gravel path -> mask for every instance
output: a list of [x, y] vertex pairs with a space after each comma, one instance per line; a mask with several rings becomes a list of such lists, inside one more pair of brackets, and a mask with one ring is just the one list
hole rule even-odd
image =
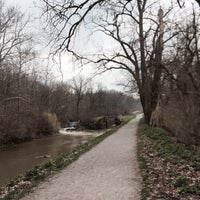
[[136, 131], [139, 118], [138, 116], [137, 119], [133, 120], [121, 128], [114, 134], [110, 136], [91, 150], [83, 155], [76, 161], [57, 174], [52, 177], [47, 181], [41, 184], [30, 194], [21, 200], [130, 200], [140, 200], [140, 188], [141, 179], [139, 173], [136, 152]]

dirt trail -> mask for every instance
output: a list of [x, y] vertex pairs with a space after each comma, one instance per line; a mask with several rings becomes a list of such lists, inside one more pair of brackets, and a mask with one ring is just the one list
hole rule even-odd
[[137, 119], [133, 120], [118, 130], [117, 132], [106, 139], [101, 143], [88, 152], [83, 155], [76, 161], [54, 176], [47, 181], [41, 184], [30, 194], [21, 200], [95, 200], [140, 200], [141, 179], [139, 173], [136, 152], [136, 131], [139, 118], [138, 116]]

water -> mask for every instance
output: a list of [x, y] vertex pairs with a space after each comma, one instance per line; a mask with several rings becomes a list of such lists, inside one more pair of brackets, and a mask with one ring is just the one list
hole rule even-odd
[[67, 152], [73, 149], [79, 145], [84, 143], [95, 136], [95, 134], [86, 134], [82, 136], [78, 135], [58, 135], [40, 139], [36, 139], [32, 141], [28, 142], [7, 147], [0, 148], [0, 185], [4, 184], [10, 179], [11, 179], [41, 163], [46, 161], [60, 153]]

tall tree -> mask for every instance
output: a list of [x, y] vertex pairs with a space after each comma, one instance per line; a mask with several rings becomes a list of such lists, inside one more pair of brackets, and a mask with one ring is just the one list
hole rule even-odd
[[[29, 20], [25, 20], [24, 15], [17, 8], [13, 7], [9, 7], [5, 4], [3, 0], [0, 0], [0, 71], [2, 79], [0, 81], [3, 83], [0, 88], [2, 97], [5, 98], [9, 95], [9, 90], [12, 85], [16, 83], [16, 79], [18, 79], [18, 85], [19, 87], [19, 80], [22, 73], [22, 66], [33, 58], [32, 54], [33, 52], [30, 45], [32, 38], [30, 35], [25, 33], [25, 30]], [[30, 46], [27, 48], [28, 44]], [[18, 78], [16, 77], [18, 73]]]
[[9, 60], [7, 59], [14, 57], [16, 53], [16, 47], [23, 44], [24, 43], [29, 40], [30, 40], [30, 36], [26, 34], [25, 33], [24, 31], [27, 24], [29, 22], [24, 20], [24, 15], [18, 10], [14, 7], [7, 7], [4, 2], [3, 0], [0, 0], [0, 68], [2, 64], [2, 63], [5, 59]]
[[79, 120], [79, 113], [81, 101], [83, 100], [84, 96], [84, 95], [87, 91], [87, 86], [88, 88], [89, 81], [85, 79], [84, 78], [79, 76], [78, 78], [74, 78], [72, 81], [71, 87], [75, 96], [75, 116], [76, 120]]
[[[78, 1], [66, 1], [42, 0], [44, 3], [44, 13], [46, 13], [48, 24], [53, 32], [53, 40], [56, 45], [56, 53], [65, 52], [66, 50], [72, 53], [79, 59], [94, 63], [103, 71], [114, 69], [120, 69], [128, 71], [136, 82], [144, 112], [146, 122], [149, 123], [152, 112], [156, 107], [159, 94], [160, 82], [163, 67], [162, 66], [162, 60], [163, 46], [173, 35], [168, 34], [169, 37], [164, 40], [164, 30], [163, 19], [169, 12], [168, 10], [165, 14], [161, 8], [156, 7], [156, 2], [144, 0], [128, 1], [114, 0], [108, 1], [102, 0], [90, 1], [86, 0], [82, 2]], [[91, 29], [91, 35], [98, 34], [95, 36], [91, 36], [91, 40], [99, 37], [102, 39], [108, 38], [109, 45], [105, 48], [105, 44], [102, 51], [99, 49], [94, 52], [94, 54], [89, 53], [87, 49], [77, 45], [76, 41], [80, 42], [77, 36], [79, 32], [83, 30], [84, 28]], [[112, 44], [113, 49], [109, 48]]]

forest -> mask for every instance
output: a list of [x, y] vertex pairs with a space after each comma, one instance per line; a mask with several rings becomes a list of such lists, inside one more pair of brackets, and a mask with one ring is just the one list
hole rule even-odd
[[[188, 145], [199, 144], [200, 138], [199, 123], [200, 111], [200, 65], [199, 36], [200, 32], [199, 27], [199, 1], [193, 1], [175, 0], [170, 2], [145, 0], [128, 1], [114, 0], [109, 1], [103, 0], [78, 2], [80, 1], [66, 1], [42, 0], [43, 4], [43, 12], [49, 32], [54, 35], [50, 39], [51, 43], [54, 48], [54, 53], [61, 54], [67, 52], [71, 53], [81, 63], [91, 63], [95, 64], [98, 70], [102, 72], [112, 70], [120, 70], [125, 72], [130, 75], [127, 80], [139, 95], [144, 115], [145, 121], [148, 125], [162, 127], [168, 131], [180, 141]], [[104, 43], [91, 50], [91, 45], [96, 42], [97, 45], [99, 36]], [[80, 41], [80, 37], [83, 44], [87, 44], [88, 48], [81, 48]], [[84, 36], [79, 33], [85, 31]]]
[[[91, 62], [100, 73], [112, 70], [121, 70], [127, 75], [126, 84], [133, 93], [138, 94], [144, 114], [145, 122], [150, 125], [164, 128], [181, 141], [187, 144], [199, 144], [200, 138], [199, 126], [200, 106], [200, 91], [199, 12], [198, 0], [189, 5], [189, 2], [175, 0], [166, 4], [162, 1], [149, 1], [145, 0], [129, 1], [102, 0], [94, 1], [67, 1], [41, 0], [41, 17], [44, 23], [44, 29], [47, 34], [51, 51], [49, 57], [72, 55], [75, 59], [76, 64], [83, 66]], [[53, 81], [53, 73], [49, 71], [50, 66], [46, 66], [47, 62], [43, 60], [35, 47], [38, 41], [31, 32], [31, 22], [17, 7], [8, 6], [1, 0], [0, 5], [1, 12], [0, 19], [0, 97], [1, 104], [0, 111], [0, 143], [15, 142], [41, 135], [47, 135], [57, 131], [59, 124], [63, 127], [69, 120], [77, 120], [86, 121], [98, 116], [115, 116], [130, 113], [138, 104], [138, 100], [134, 100], [131, 96], [115, 91], [106, 91], [103, 87], [97, 86], [88, 79], [80, 76], [68, 82], [58, 81]], [[98, 37], [102, 40], [100, 45]]]
[[21, 142], [45, 135], [49, 135], [57, 133], [59, 128], [65, 126], [68, 121], [78, 120], [84, 123], [98, 116], [116, 116], [131, 113], [139, 104], [138, 100], [134, 100], [131, 95], [127, 95], [121, 92], [113, 91], [108, 90], [86, 78], [79, 76], [67, 82], [53, 80], [53, 76], [44, 63], [35, 47], [36, 43], [34, 35], [29, 32], [30, 20], [17, 8], [12, 6], [8, 6], [5, 2], [1, 0], [0, 5], [1, 14], [0, 15], [0, 100], [1, 104], [0, 109], [0, 145]]
[[[99, 199], [160, 199], [182, 200], [189, 199], [200, 200], [200, 15], [200, 0], [35, 0], [31, 3], [38, 17], [27, 16], [27, 9], [24, 14], [19, 7], [14, 6], [14, 0], [0, 0], [0, 136], [0, 145], [3, 169], [9, 175], [19, 163], [21, 169], [22, 159], [25, 165], [36, 161], [40, 164], [9, 182], [0, 189], [0, 198], [7, 199], [18, 199], [30, 191], [30, 197], [37, 199], [52, 198]], [[118, 84], [121, 90], [106, 89], [110, 81], [121, 80]], [[110, 74], [103, 82], [96, 82], [95, 78]], [[69, 75], [71, 68], [80, 70], [76, 76]], [[52, 177], [40, 187], [32, 188], [49, 177]], [[78, 124], [78, 132], [69, 132], [75, 129], [70, 124]], [[31, 1], [18, 1], [22, 6]], [[64, 168], [73, 162], [72, 166]], [[34, 141], [24, 143], [29, 140]], [[18, 145], [11, 144], [22, 143]]]

